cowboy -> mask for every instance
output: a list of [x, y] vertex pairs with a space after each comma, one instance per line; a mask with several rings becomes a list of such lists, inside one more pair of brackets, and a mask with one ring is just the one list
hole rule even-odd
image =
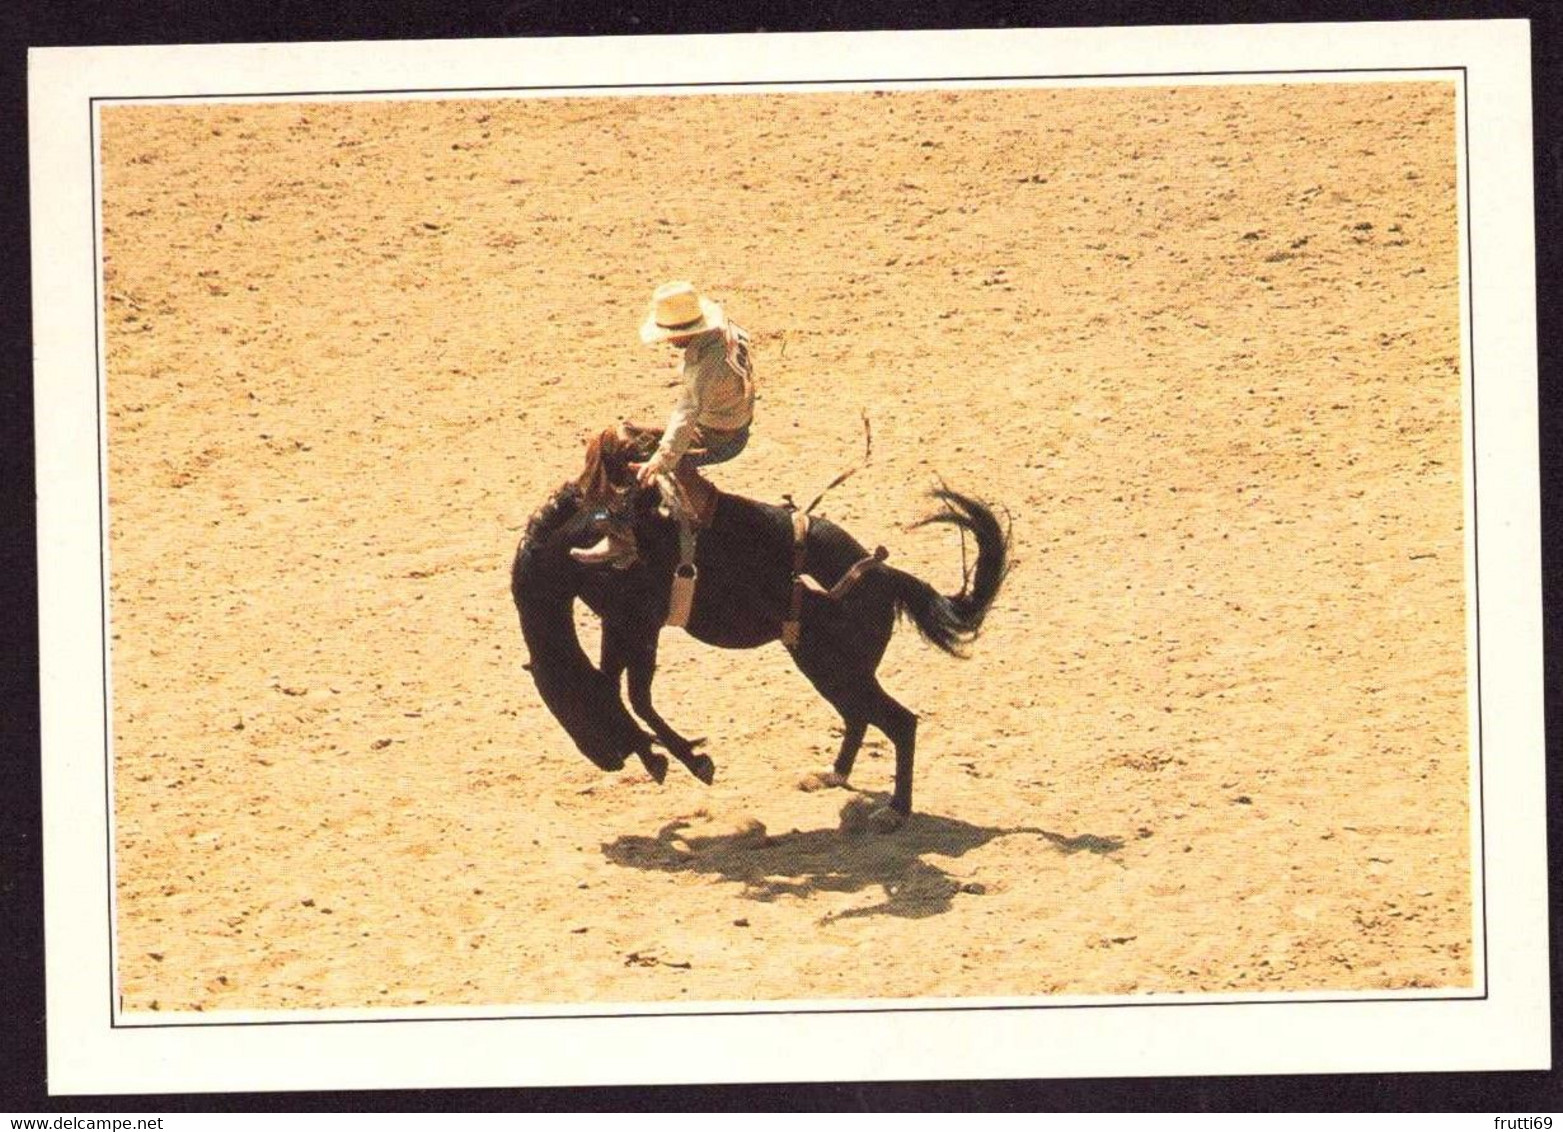
[[[640, 486], [649, 486], [659, 475], [672, 474], [689, 496], [709, 496], [715, 491], [695, 469], [732, 460], [746, 447], [750, 433], [755, 394], [748, 333], [726, 319], [720, 305], [698, 293], [690, 283], [677, 280], [656, 288], [640, 336], [648, 346], [664, 342], [682, 351], [683, 389], [656, 450], [636, 471]], [[632, 525], [610, 518], [604, 538], [590, 548], [571, 550], [572, 557], [586, 564], [606, 563], [623, 568], [635, 560], [636, 549]]]

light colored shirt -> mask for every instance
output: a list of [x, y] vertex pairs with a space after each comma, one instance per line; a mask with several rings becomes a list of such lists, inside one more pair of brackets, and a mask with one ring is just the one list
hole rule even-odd
[[722, 327], [699, 335], [685, 347], [682, 363], [683, 387], [680, 398], [673, 410], [656, 456], [659, 467], [671, 467], [695, 441], [698, 429], [733, 431], [748, 425], [752, 419], [755, 394], [748, 334], [734, 324], [728, 323]]

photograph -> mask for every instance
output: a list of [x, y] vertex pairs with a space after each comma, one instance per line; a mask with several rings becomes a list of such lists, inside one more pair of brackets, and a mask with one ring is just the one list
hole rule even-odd
[[[118, 1007], [123, 1014], [234, 1009], [1476, 988], [1455, 83], [1422, 80], [1211, 85], [113, 105], [100, 108]], [[666, 627], [680, 533], [632, 471], [600, 494], [643, 513], [593, 522], [582, 467], [597, 460], [659, 461], [722, 500], [696, 519], [690, 624]], [[809, 592], [794, 648], [782, 644], [794, 577], [793, 514], [850, 469], [810, 513], [803, 568], [827, 590], [877, 545], [890, 554], [837, 599]], [[638, 522], [645, 554], [593, 545]], [[620, 421], [666, 430], [637, 454]]]

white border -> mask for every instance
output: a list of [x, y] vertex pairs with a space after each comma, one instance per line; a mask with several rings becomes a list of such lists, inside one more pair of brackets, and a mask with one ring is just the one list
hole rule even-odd
[[[31, 53], [31, 122], [50, 1090], [63, 1093], [817, 1080], [924, 1079], [1543, 1068], [1549, 1064], [1536, 384], [1528, 28], [1518, 21], [1254, 27], [687, 37], [672, 51], [665, 40], [642, 39], [51, 49]], [[312, 1023], [247, 1026], [152, 1027], [111, 1025], [104, 741], [103, 632], [95, 279], [89, 99], [407, 90], [677, 84], [913, 81], [961, 76], [1187, 76], [1176, 79], [1078, 77], [1069, 85], [1240, 81], [1192, 72], [1245, 72], [1244, 81], [1288, 81], [1252, 72], [1465, 68], [1468, 127], [1471, 336], [1465, 360], [1476, 365], [1475, 467], [1481, 507], [1471, 547], [1481, 566], [1483, 788], [1487, 828], [1472, 862], [1486, 864], [1486, 998], [1454, 1001], [1398, 996], [1271, 996], [1258, 1003], [1157, 996], [1178, 1008], [1049, 1000], [1048, 1009], [894, 1009], [912, 1004], [874, 1002], [872, 1013], [785, 1013], [773, 1003], [746, 1014], [506, 1019], [362, 1021], [356, 1011], [308, 1015]]]

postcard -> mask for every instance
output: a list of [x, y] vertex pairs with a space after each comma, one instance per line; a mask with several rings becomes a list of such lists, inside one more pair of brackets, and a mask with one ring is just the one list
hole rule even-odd
[[57, 1093], [1232, 1074], [1542, 1068], [1549, 1058], [1528, 29], [1521, 21], [60, 49], [30, 56], [50, 1080]]

